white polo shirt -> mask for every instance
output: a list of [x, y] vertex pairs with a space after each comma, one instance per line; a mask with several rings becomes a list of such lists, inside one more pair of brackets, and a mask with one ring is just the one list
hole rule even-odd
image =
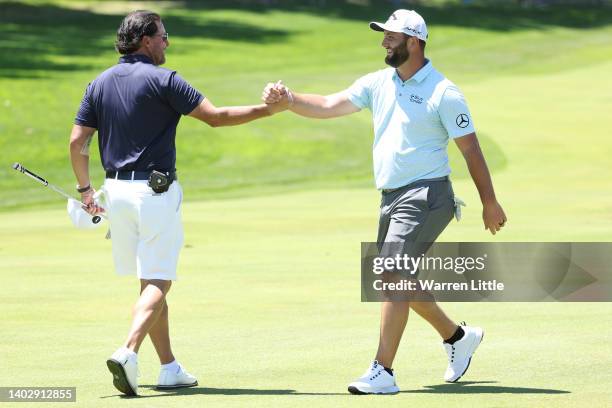
[[374, 129], [373, 160], [375, 180], [377, 189], [389, 189], [401, 187], [417, 180], [435, 178], [450, 175], [450, 171], [447, 149], [449, 139], [463, 136], [474, 132], [473, 122], [464, 97], [458, 88], [435, 69], [428, 59], [425, 65], [410, 79], [402, 81], [393, 67], [368, 74], [360, 78], [345, 91], [350, 101], [360, 109], [369, 108], [372, 112]]

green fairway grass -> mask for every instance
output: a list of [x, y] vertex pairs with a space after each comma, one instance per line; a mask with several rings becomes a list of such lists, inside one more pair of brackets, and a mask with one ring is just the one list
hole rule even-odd
[[[90, 407], [131, 406], [145, 407], [258, 406], [290, 407], [325, 406], [388, 406], [603, 407], [612, 403], [610, 392], [610, 320], [612, 304], [510, 303], [446, 304], [446, 309], [453, 318], [484, 326], [487, 334], [465, 377], [457, 384], [445, 384], [442, 379], [447, 359], [434, 330], [417, 317], [410, 320], [394, 367], [402, 393], [396, 396], [372, 397], [347, 395], [346, 384], [363, 372], [376, 351], [379, 305], [360, 303], [359, 274], [359, 242], [371, 239], [376, 226], [376, 194], [368, 189], [293, 193], [278, 196], [218, 200], [184, 205], [185, 247], [181, 255], [179, 277], [169, 296], [173, 344], [177, 356], [199, 379], [199, 387], [178, 392], [162, 393], [150, 389], [157, 379], [158, 362], [147, 338], [140, 353], [142, 399], [119, 398], [103, 362], [125, 338], [129, 323], [129, 308], [138, 293], [135, 279], [113, 276], [109, 242], [103, 239], [104, 231], [73, 231], [65, 214], [58, 210], [30, 211], [0, 214], [3, 236], [0, 247], [3, 287], [0, 353], [4, 370], [0, 382], [3, 386], [77, 386], [77, 406]], [[456, 239], [466, 233], [475, 238], [485, 237], [471, 216], [450, 226], [442, 239]], [[509, 237], [518, 237], [509, 227]]]
[[[447, 359], [434, 331], [421, 319], [412, 315], [394, 366], [402, 393], [396, 396], [360, 397], [346, 394], [347, 383], [360, 376], [376, 353], [380, 305], [360, 303], [360, 242], [375, 240], [379, 200], [371, 175], [372, 124], [369, 111], [333, 120], [306, 120], [288, 112], [236, 128], [211, 128], [189, 117], [182, 120], [177, 133], [177, 166], [184, 193], [185, 246], [181, 254], [179, 277], [169, 296], [173, 345], [179, 360], [199, 378], [200, 387], [163, 394], [152, 389], [157, 379], [158, 362], [148, 339], [139, 353], [143, 399], [119, 398], [105, 365], [106, 358], [125, 340], [138, 287], [135, 279], [114, 276], [110, 242], [103, 239], [105, 230], [77, 231], [71, 227], [62, 198], [9, 168], [16, 160], [72, 193], [75, 182], [68, 159], [68, 135], [86, 84], [118, 58], [112, 47], [115, 31], [125, 12], [136, 6], [160, 10], [170, 38], [166, 67], [175, 69], [217, 105], [257, 103], [264, 84], [281, 79], [297, 91], [331, 93], [346, 88], [361, 75], [384, 67], [380, 34], [367, 29], [369, 20], [384, 20], [393, 9], [388, 3], [370, 2], [276, 2], [274, 9], [247, 2], [173, 2], [0, 1], [0, 316], [0, 386], [76, 386], [78, 407], [252, 407], [375, 406], [454, 407], [612, 407], [611, 303], [460, 303], [444, 305], [452, 318], [484, 327], [486, 335], [465, 377], [457, 384], [445, 384], [442, 379]], [[612, 91], [612, 18], [609, 9], [571, 8], [526, 9], [452, 5], [427, 5], [419, 9], [429, 24], [428, 56], [466, 95], [508, 224], [495, 238], [483, 230], [479, 197], [454, 144], [449, 145], [455, 193], [467, 202], [461, 223], [453, 222], [439, 239], [449, 241], [610, 241], [612, 234], [612, 178], [610, 174]], [[92, 175], [95, 186], [103, 183], [97, 147], [92, 146]]]

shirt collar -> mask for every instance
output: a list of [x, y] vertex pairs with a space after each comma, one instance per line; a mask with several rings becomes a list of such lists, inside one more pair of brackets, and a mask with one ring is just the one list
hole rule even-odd
[[153, 63], [152, 59], [145, 55], [141, 54], [129, 54], [123, 56], [119, 58], [119, 63], [130, 63], [141, 62], [150, 64], [154, 64]]
[[[407, 83], [412, 80], [414, 80], [419, 83], [423, 82], [433, 69], [433, 65], [429, 59], [425, 59], [425, 65], [418, 70], [412, 77], [403, 82]], [[397, 73], [397, 70], [394, 70], [394, 77], [400, 82], [402, 82], [401, 79]]]

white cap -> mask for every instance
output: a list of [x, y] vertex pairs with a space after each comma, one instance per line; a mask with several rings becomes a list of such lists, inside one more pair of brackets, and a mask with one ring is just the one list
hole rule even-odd
[[382, 31], [401, 32], [407, 35], [416, 37], [424, 41], [427, 41], [428, 35], [428, 31], [424, 19], [416, 12], [412, 10], [399, 9], [392, 14], [385, 23], [373, 22], [370, 23], [370, 28], [376, 31]]
[[104, 223], [105, 218], [100, 216], [101, 215], [92, 216], [85, 211], [82, 207], [82, 203], [74, 199], [69, 199], [67, 204], [67, 208], [68, 214], [74, 226], [79, 229], [92, 229], [98, 227]]

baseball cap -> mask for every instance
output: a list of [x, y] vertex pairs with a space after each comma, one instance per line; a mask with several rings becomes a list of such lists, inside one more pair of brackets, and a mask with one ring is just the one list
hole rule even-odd
[[79, 229], [92, 229], [98, 227], [104, 223], [105, 218], [99, 215], [93, 216], [87, 213], [82, 207], [82, 203], [75, 199], [69, 199], [67, 204], [67, 208], [68, 214], [74, 226]]
[[379, 22], [370, 22], [369, 27], [376, 31], [384, 31], [401, 32], [410, 36], [414, 36], [424, 41], [427, 41], [428, 33], [424, 18], [413, 10], [399, 9], [392, 14], [384, 24]]

